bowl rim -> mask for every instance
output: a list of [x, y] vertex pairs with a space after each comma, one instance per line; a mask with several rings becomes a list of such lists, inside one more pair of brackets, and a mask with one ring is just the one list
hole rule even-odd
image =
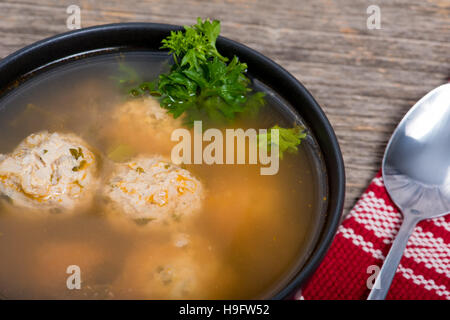
[[[226, 56], [236, 55], [247, 64], [251, 74], [258, 79], [264, 79], [263, 83], [270, 87], [288, 101], [301, 116], [312, 130], [322, 153], [327, 172], [328, 186], [328, 207], [321, 230], [316, 242], [307, 259], [288, 283], [270, 299], [280, 299], [293, 298], [296, 290], [303, 286], [320, 264], [332, 243], [340, 223], [344, 204], [345, 192], [345, 174], [344, 163], [337, 138], [324, 112], [302, 83], [282, 67], [262, 54], [236, 41], [220, 36], [217, 41], [218, 49]], [[181, 26], [167, 24], [138, 22], [129, 22], [94, 26], [58, 34], [31, 44], [15, 52], [0, 60], [0, 96], [18, 80], [60, 60], [65, 60], [69, 57], [95, 51], [113, 50], [133, 47], [147, 49], [159, 50], [160, 41], [172, 31], [177, 30], [183, 30]], [[309, 106], [303, 110], [296, 106], [301, 102]]]

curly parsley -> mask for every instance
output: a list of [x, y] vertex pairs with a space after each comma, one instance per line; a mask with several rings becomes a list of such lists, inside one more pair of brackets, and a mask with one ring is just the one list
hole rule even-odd
[[291, 128], [283, 128], [276, 125], [268, 130], [267, 134], [262, 134], [258, 135], [258, 143], [260, 147], [264, 147], [270, 150], [272, 145], [276, 143], [272, 141], [271, 132], [272, 129], [277, 129], [279, 133], [279, 140], [278, 144], [279, 150], [279, 158], [282, 159], [285, 152], [292, 154], [298, 153], [298, 146], [304, 138], [306, 138], [307, 134], [304, 127], [298, 125]]
[[250, 80], [246, 77], [247, 65], [243, 63], [235, 56], [230, 60], [219, 53], [216, 47], [216, 41], [221, 29], [219, 21], [201, 20], [199, 17], [196, 25], [184, 27], [185, 31], [172, 31], [170, 35], [162, 41], [162, 49], [168, 49], [174, 60], [173, 64], [169, 73], [160, 75], [158, 80], [154, 82], [145, 82], [130, 91], [133, 96], [137, 96], [147, 93], [151, 95], [160, 97], [160, 105], [176, 118], [184, 114], [186, 123], [192, 124], [194, 120], [211, 120], [215, 122], [225, 122], [235, 119], [238, 114], [255, 114], [265, 102], [263, 92], [254, 93], [250, 87]]

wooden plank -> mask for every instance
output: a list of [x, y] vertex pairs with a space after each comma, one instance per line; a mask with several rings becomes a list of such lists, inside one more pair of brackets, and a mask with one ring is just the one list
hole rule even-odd
[[[337, 133], [343, 153], [347, 172], [347, 189], [346, 212], [353, 205], [372, 177], [379, 169], [385, 146], [395, 126], [410, 107], [425, 93], [442, 83], [446, 82], [450, 75], [450, 0], [375, 0], [371, 1], [333, 0], [306, 1], [290, 0], [133, 0], [123, 1], [61, 0], [1, 0], [0, 8], [0, 58], [26, 45], [45, 37], [66, 31], [66, 6], [76, 4], [82, 8], [82, 27], [116, 22], [143, 21], [177, 24], [192, 24], [197, 16], [216, 18], [223, 21], [223, 35], [246, 44], [278, 62], [306, 85], [324, 109]], [[366, 8], [372, 3], [381, 7], [382, 30], [368, 30], [366, 26]]]

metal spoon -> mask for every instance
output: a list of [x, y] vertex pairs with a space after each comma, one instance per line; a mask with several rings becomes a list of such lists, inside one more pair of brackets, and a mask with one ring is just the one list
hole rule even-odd
[[385, 152], [382, 168], [382, 173], [385, 186], [391, 198], [403, 214], [403, 222], [380, 271], [368, 298], [370, 300], [380, 300], [385, 299], [390, 286], [407, 244], [409, 238], [418, 222], [424, 219], [439, 217], [450, 212], [450, 83], [434, 89], [417, 102], [404, 117], [392, 135]]

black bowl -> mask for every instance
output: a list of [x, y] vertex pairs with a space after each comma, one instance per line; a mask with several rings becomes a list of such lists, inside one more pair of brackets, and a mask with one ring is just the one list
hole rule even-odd
[[[224, 55], [230, 57], [235, 55], [247, 63], [251, 77], [257, 79], [273, 90], [296, 109], [306, 123], [319, 145], [326, 170], [328, 193], [328, 200], [322, 227], [309, 256], [306, 261], [289, 283], [271, 298], [277, 299], [290, 298], [297, 289], [302, 286], [317, 268], [329, 247], [334, 237], [339, 224], [344, 202], [345, 184], [345, 177], [343, 160], [335, 134], [325, 114], [311, 95], [300, 82], [279, 65], [261, 54], [235, 41], [220, 37], [217, 42], [218, 49]], [[25, 79], [48, 67], [63, 63], [70, 57], [88, 55], [105, 52], [112, 52], [127, 49], [140, 49], [152, 51], [159, 50], [161, 40], [170, 34], [170, 30], [180, 30], [181, 26], [147, 23], [125, 23], [92, 27], [62, 34], [40, 41], [22, 49], [0, 61], [0, 96], [18, 85]]]

